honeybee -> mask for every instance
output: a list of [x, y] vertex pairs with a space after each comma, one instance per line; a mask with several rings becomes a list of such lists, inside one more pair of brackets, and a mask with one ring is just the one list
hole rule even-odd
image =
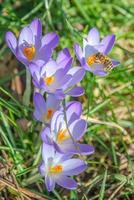
[[89, 57], [88, 56], [87, 62], [89, 65], [96, 64], [94, 63], [99, 64], [103, 64], [104, 66], [104, 71], [107, 72], [111, 71], [113, 68], [113, 64], [111, 59], [107, 56], [102, 53], [99, 52], [95, 54]]
[[113, 68], [113, 64], [111, 59], [107, 56], [102, 53], [99, 52], [95, 54], [96, 58], [95, 63], [99, 63], [104, 65], [104, 71], [108, 72], [112, 70]]

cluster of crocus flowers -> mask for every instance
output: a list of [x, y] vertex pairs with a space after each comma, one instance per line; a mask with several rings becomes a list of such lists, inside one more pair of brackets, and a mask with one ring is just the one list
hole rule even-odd
[[34, 118], [42, 123], [43, 127], [41, 131], [42, 149], [42, 160], [39, 169], [40, 173], [45, 179], [45, 184], [48, 191], [53, 191], [56, 184], [68, 189], [76, 189], [77, 183], [69, 176], [77, 175], [84, 171], [87, 167], [86, 162], [82, 159], [76, 158], [79, 156], [94, 154], [94, 148], [90, 145], [79, 142], [81, 140], [87, 129], [87, 122], [81, 118], [82, 112], [82, 106], [80, 102], [76, 101], [72, 101], [66, 102], [66, 96], [77, 97], [84, 94], [84, 89], [80, 86], [76, 85], [83, 79], [86, 69], [96, 75], [103, 76], [107, 75], [111, 69], [118, 65], [118, 61], [112, 59], [107, 55], [113, 46], [115, 41], [115, 35], [109, 35], [100, 41], [99, 31], [95, 28], [90, 30], [86, 39], [83, 39], [83, 51], [78, 44], [74, 44], [74, 49], [81, 66], [72, 66], [72, 58], [69, 50], [65, 48], [59, 52], [56, 59], [52, 59], [52, 53], [54, 49], [58, 44], [59, 38], [56, 33], [48, 33], [44, 36], [42, 36], [42, 25], [39, 19], [34, 19], [31, 24], [23, 28], [17, 40], [12, 32], [7, 32], [6, 37], [6, 41], [8, 46], [12, 51], [20, 62], [24, 64], [31, 74], [33, 84], [36, 89], [33, 96], [34, 112]]

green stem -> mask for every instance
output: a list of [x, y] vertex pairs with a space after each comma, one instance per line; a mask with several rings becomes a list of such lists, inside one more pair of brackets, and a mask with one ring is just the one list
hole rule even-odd
[[95, 78], [93, 74], [91, 72], [87, 78], [91, 79], [90, 80], [88, 83], [87, 89], [88, 88], [87, 94], [88, 98], [87, 107], [87, 121], [88, 119], [88, 115], [89, 117], [90, 110], [92, 106], [93, 97], [93, 93], [89, 92], [91, 91], [95, 91], [93, 89], [95, 81]]
[[26, 67], [26, 86], [25, 91], [23, 97], [23, 104], [27, 106], [29, 106], [31, 93], [31, 75], [28, 69]]

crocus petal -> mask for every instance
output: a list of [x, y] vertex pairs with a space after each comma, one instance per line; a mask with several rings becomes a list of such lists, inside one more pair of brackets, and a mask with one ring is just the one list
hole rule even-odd
[[21, 31], [18, 42], [18, 46], [20, 46], [24, 44], [25, 44], [25, 41], [27, 44], [34, 45], [34, 42], [32, 30], [28, 27], [24, 27]]
[[44, 75], [46, 72], [46, 76], [48, 77], [53, 75], [53, 73], [54, 75], [57, 70], [58, 66], [56, 62], [57, 61], [51, 60], [50, 61], [46, 63], [47, 64], [43, 66], [41, 70], [41, 75]]
[[56, 82], [54, 83], [54, 87], [57, 89], [64, 88], [64, 84], [65, 86], [70, 80], [72, 76], [68, 74], [65, 74], [65, 73], [64, 69], [60, 69], [56, 71], [58, 72], [55, 73]]
[[48, 174], [45, 179], [45, 183], [46, 187], [49, 192], [54, 190], [55, 186], [55, 182], [52, 176], [48, 176]]
[[41, 175], [42, 176], [44, 177], [46, 172], [45, 169], [45, 163], [42, 161], [39, 166], [38, 168]]
[[60, 69], [64, 69], [64, 72], [67, 73], [71, 67], [72, 65], [72, 57], [68, 58], [66, 58], [59, 63], [57, 63], [58, 65], [58, 67], [56, 68]]
[[82, 66], [83, 63], [82, 61], [83, 53], [81, 47], [77, 44], [74, 44], [74, 48], [76, 55], [78, 59]]
[[104, 71], [104, 65], [102, 64], [93, 64], [90, 68], [92, 72], [96, 75], [101, 76], [106, 76], [108, 73]]
[[51, 48], [47, 48], [49, 47], [46, 45], [44, 46], [42, 46], [37, 52], [36, 58], [35, 58], [37, 61], [38, 64], [38, 60], [42, 60], [42, 65], [46, 64], [49, 60], [51, 56], [52, 52]]
[[95, 45], [99, 43], [100, 41], [100, 36], [99, 32], [97, 28], [92, 28], [89, 32], [87, 38], [89, 44], [91, 45]]
[[97, 48], [96, 48], [93, 46], [89, 45], [85, 45], [84, 52], [85, 59], [86, 59], [90, 56], [97, 53], [98, 52]]
[[[57, 152], [61, 154], [64, 154], [64, 150], [63, 152], [62, 149], [60, 147], [60, 145], [59, 145], [55, 142], [53, 142], [53, 145], [56, 151]], [[66, 153], [68, 153], [67, 151]]]
[[57, 180], [56, 178], [56, 183], [62, 187], [66, 188], [67, 189], [71, 189], [72, 190], [77, 188], [77, 183], [72, 179], [64, 175], [60, 175], [62, 176], [58, 176]]
[[34, 72], [32, 76], [33, 77], [32, 81], [34, 86], [35, 86], [35, 87], [40, 89], [40, 83], [38, 78], [36, 74]]
[[87, 166], [83, 160], [77, 159], [71, 159], [64, 161], [63, 163], [62, 161], [63, 172], [62, 174], [70, 176], [75, 175], [77, 175], [84, 171], [87, 167]]
[[41, 132], [41, 138], [43, 142], [47, 144], [51, 144], [50, 138], [49, 138], [51, 135], [50, 128], [49, 127], [45, 127]]
[[85, 70], [83, 68], [79, 67], [74, 67], [70, 69], [68, 73], [68, 74], [72, 75], [72, 77], [71, 82], [70, 80], [68, 84], [67, 87], [71, 87], [80, 82], [83, 78], [85, 74]]
[[6, 42], [8, 46], [12, 51], [15, 55], [16, 52], [17, 44], [17, 40], [15, 36], [12, 32], [7, 32], [5, 37], [6, 41]]
[[104, 45], [98, 49], [100, 50], [99, 51], [105, 54], [108, 54], [111, 50], [114, 45], [115, 41], [115, 35], [109, 35], [105, 37], [104, 37], [100, 44]]
[[82, 104], [80, 102], [76, 101], [71, 101], [73, 102], [69, 102], [66, 106], [66, 113], [68, 124], [69, 125], [70, 124], [75, 120], [79, 118], [82, 112]]
[[82, 119], [79, 119], [75, 121], [69, 126], [69, 129], [75, 141], [79, 140], [84, 134], [86, 130], [87, 126], [87, 125], [86, 121]]
[[91, 66], [89, 66], [86, 62], [86, 60], [84, 64], [85, 65], [82, 65], [85, 70], [92, 72], [92, 70]]
[[59, 100], [63, 100], [65, 97], [65, 95], [62, 89], [56, 89], [56, 90], [54, 94]]
[[41, 112], [36, 109], [33, 114], [34, 118], [39, 121], [43, 122], [42, 117], [44, 115], [41, 115]]
[[81, 87], [76, 87], [70, 90], [66, 93], [68, 95], [74, 97], [80, 96], [84, 94], [84, 89]]
[[55, 95], [51, 94], [47, 97], [46, 104], [47, 102], [47, 108], [54, 108], [55, 112], [59, 107], [60, 100], [58, 98], [57, 99]]
[[54, 131], [54, 135], [53, 135], [54, 137], [56, 133], [59, 133], [57, 132], [61, 129], [64, 119], [64, 115], [62, 111], [56, 111], [53, 116], [51, 122], [51, 126], [52, 134]]
[[54, 48], [58, 45], [59, 41], [59, 37], [56, 33], [52, 32], [53, 33], [49, 33], [45, 35], [42, 39], [42, 46], [47, 45], [49, 46], [47, 47], [53, 49]]
[[89, 155], [93, 154], [95, 150], [94, 151], [94, 147], [87, 144], [77, 144], [79, 149], [78, 155], [80, 151], [82, 155]]
[[103, 71], [94, 71], [94, 74], [98, 76], [104, 77], [108, 75], [109, 74]]
[[32, 63], [29, 64], [29, 68], [28, 66], [30, 72], [33, 78], [36, 74], [37, 79], [39, 80], [40, 79], [40, 75], [41, 67], [39, 66], [35, 63], [30, 62]]
[[57, 89], [63, 88], [65, 91], [64, 87], [65, 89], [68, 82], [69, 82], [72, 77], [72, 76], [68, 74], [64, 76], [63, 79], [59, 80], [58, 78], [57, 85]]
[[45, 107], [46, 109], [46, 103], [43, 97], [40, 93], [36, 92], [34, 95], [33, 101], [35, 106], [40, 109], [47, 110], [43, 108]]
[[116, 66], [120, 64], [120, 62], [116, 60], [112, 59], [112, 62], [114, 66]]
[[[62, 82], [64, 82], [64, 80], [62, 80], [64, 76], [66, 75], [66, 71], [63, 70], [65, 69], [58, 69], [56, 73], [55, 74], [55, 75], [57, 79], [58, 80]], [[70, 76], [70, 75], [69, 74], [69, 76]], [[62, 76], [62, 79], [61, 78]]]
[[57, 63], [59, 63], [63, 61], [64, 59], [68, 59], [71, 58], [71, 55], [68, 49], [69, 48], [64, 48], [64, 49], [60, 51], [56, 60]]
[[34, 104], [35, 108], [35, 110], [33, 116], [34, 114], [35, 119], [42, 121], [43, 121], [43, 116], [46, 111], [46, 103], [43, 97], [40, 93], [35, 93], [33, 99]]
[[28, 69], [29, 61], [27, 60], [19, 49], [17, 49], [16, 56], [19, 61], [24, 64], [27, 69]]
[[33, 37], [35, 45], [37, 49], [38, 50], [41, 45], [42, 30], [42, 26], [41, 21], [37, 18], [35, 18], [31, 23], [29, 26], [32, 31], [34, 38]]
[[33, 35], [39, 37], [39, 40], [41, 38], [42, 34], [42, 25], [40, 19], [36, 18], [31, 22], [31, 24], [29, 26], [33, 33]]
[[45, 163], [46, 165], [47, 163], [49, 158], [54, 158], [55, 153], [55, 149], [54, 149], [53, 145], [50, 145], [43, 142], [42, 147], [42, 156], [43, 160]]
[[73, 155], [69, 153], [63, 154], [62, 152], [62, 154], [56, 151], [55, 160], [56, 163], [61, 163], [65, 161], [70, 159]]
[[65, 153], [75, 154], [82, 155], [89, 155], [94, 153], [94, 148], [92, 146], [85, 144], [80, 144], [76, 142], [74, 144], [74, 142], [70, 140], [69, 142], [69, 140], [64, 142], [63, 142], [61, 146], [60, 144], [60, 149]]

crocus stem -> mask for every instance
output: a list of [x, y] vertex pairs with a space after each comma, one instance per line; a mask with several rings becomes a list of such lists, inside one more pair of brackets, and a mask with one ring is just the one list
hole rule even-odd
[[82, 160], [83, 158], [80, 151], [79, 146], [78, 147], [77, 143], [73, 137], [69, 129], [67, 121], [66, 108], [66, 102], [64, 98], [63, 102], [63, 106], [64, 118], [67, 130], [77, 150], [78, 150]]
[[27, 106], [29, 106], [31, 93], [31, 75], [28, 69], [26, 67], [26, 86], [23, 97], [23, 104]]
[[93, 93], [89, 92], [91, 91], [95, 91], [93, 89], [95, 82], [95, 76], [91, 73], [87, 75], [88, 77], [87, 78], [91, 81], [87, 83], [89, 84], [87, 86], [88, 90], [88, 94], [87, 92], [88, 97], [87, 100], [88, 98], [87, 107], [87, 119], [86, 119], [88, 122], [89, 111], [90, 113], [90, 108], [92, 105], [93, 97]]

